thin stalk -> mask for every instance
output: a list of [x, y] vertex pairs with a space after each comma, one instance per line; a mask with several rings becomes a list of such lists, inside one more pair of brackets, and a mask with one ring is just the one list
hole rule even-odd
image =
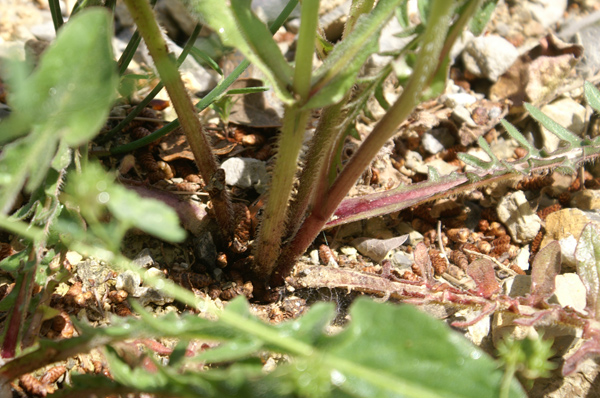
[[[143, 100], [120, 122], [113, 128], [105, 134], [99, 139], [96, 141], [100, 144], [107, 141], [117, 133], [123, 130], [155, 97], [162, 89], [164, 86], [162, 82], [159, 82]], [[119, 61], [119, 72], [122, 73], [126, 70], [129, 63], [134, 54], [141, 39], [141, 38], [137, 29], [127, 46]], [[179, 67], [184, 61], [190, 53], [201, 30], [201, 25], [197, 24], [194, 29], [177, 60], [177, 66]], [[133, 39], [137, 34], [137, 40]], [[130, 49], [130, 45], [133, 47]]]
[[268, 198], [265, 206], [257, 241], [253, 272], [267, 281], [273, 270], [280, 251], [281, 240], [285, 234], [289, 202], [297, 170], [298, 159], [304, 138], [304, 134], [307, 122], [310, 115], [310, 110], [300, 110], [308, 98], [312, 73], [312, 62], [315, 49], [315, 43], [319, 5], [319, 0], [303, 0], [301, 14], [301, 22], [295, 59], [296, 63], [293, 84], [294, 92], [298, 99], [297, 103], [286, 107], [279, 143], [279, 151], [276, 159]]
[[53, 23], [55, 31], [56, 32], [58, 32], [59, 28], [64, 24], [64, 19], [63, 21], [62, 13], [60, 7], [59, 0], [49, 0], [49, 6]]
[[[328, 176], [339, 140], [344, 138], [340, 136], [349, 125], [345, 121], [347, 114], [344, 109], [352, 97], [351, 89], [340, 102], [329, 106], [323, 109], [314, 135], [305, 158], [303, 169], [299, 178], [298, 192], [290, 207], [288, 226], [285, 237], [293, 237], [304, 219], [309, 209], [313, 208], [315, 200], [327, 190], [329, 181]], [[344, 37], [352, 31], [359, 16], [369, 12], [373, 6], [374, 0], [353, 0], [349, 17], [344, 30]]]
[[[196, 104], [197, 111], [202, 111], [227, 90], [232, 83], [241, 75], [251, 63], [245, 59], [218, 85]], [[147, 145], [154, 141], [159, 139], [165, 135], [179, 127], [179, 120], [177, 119], [162, 128], [143, 138], [122, 146], [116, 147], [103, 156], [116, 155], [129, 152]], [[272, 35], [281, 27], [298, 3], [298, 0], [290, 0], [270, 27]]]
[[141, 41], [141, 37], [137, 29], [133, 34], [128, 43], [125, 49], [121, 55], [117, 63], [118, 67], [119, 76], [123, 75], [127, 69]]
[[349, 33], [353, 30], [355, 25], [357, 21], [360, 16], [369, 12], [372, 10], [374, 4], [374, 0], [353, 0], [348, 18], [345, 24], [343, 33], [342, 40], [346, 38]]
[[310, 245], [346, 195], [383, 145], [395, 134], [397, 128], [410, 114], [419, 101], [421, 94], [427, 86], [429, 79], [436, 70], [440, 62], [440, 55], [450, 24], [452, 15], [455, 5], [455, 1], [436, 0], [432, 5], [432, 11], [429, 22], [423, 37], [423, 43], [411, 78], [402, 94], [390, 109], [379, 122], [342, 171], [325, 195], [319, 197], [311, 214], [303, 223], [295, 237], [282, 251], [277, 268], [272, 278], [272, 284], [279, 285], [291, 270], [296, 260]]
[[[154, 17], [150, 4], [146, 1], [124, 0], [145, 42], [180, 120], [181, 125], [194, 156], [197, 166], [205, 182], [212, 181], [218, 169], [218, 165], [208, 137], [205, 133], [191, 101], [184, 86], [175, 63], [169, 56], [166, 44]], [[212, 190], [210, 194], [216, 219], [225, 237], [230, 237], [233, 230], [233, 212], [231, 200], [227, 188], [219, 190]]]

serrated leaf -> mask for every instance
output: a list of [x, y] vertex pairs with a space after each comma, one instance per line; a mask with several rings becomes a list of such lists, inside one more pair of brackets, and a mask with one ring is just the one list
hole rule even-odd
[[600, 302], [599, 298], [600, 290], [600, 234], [594, 225], [589, 222], [584, 228], [579, 239], [575, 253], [577, 264], [577, 272], [583, 283], [586, 289], [586, 296], [587, 306], [592, 312], [597, 320], [600, 318]]
[[[330, 339], [327, 352], [340, 359], [340, 365], [334, 368], [341, 373], [337, 387], [348, 394], [358, 397], [466, 397], [497, 396], [503, 373], [486, 354], [443, 324], [429, 317], [413, 307], [380, 304], [364, 299], [358, 299], [349, 310], [352, 322], [346, 330]], [[513, 381], [509, 394], [512, 398], [525, 396], [517, 382]], [[458, 384], [456, 380], [469, 380]]]
[[531, 115], [537, 121], [544, 127], [552, 133], [562, 140], [566, 141], [572, 145], [579, 146], [581, 139], [576, 135], [572, 133], [567, 129], [562, 126], [543, 113], [540, 109], [526, 102], [524, 105], [526, 109]]
[[537, 304], [538, 303], [549, 298], [554, 293], [555, 287], [555, 278], [560, 273], [561, 265], [561, 250], [559, 242], [553, 241], [540, 250], [535, 257], [532, 265], [531, 280], [531, 294]]
[[590, 82], [586, 81], [584, 84], [584, 91], [587, 103], [597, 112], [600, 113], [600, 91]]

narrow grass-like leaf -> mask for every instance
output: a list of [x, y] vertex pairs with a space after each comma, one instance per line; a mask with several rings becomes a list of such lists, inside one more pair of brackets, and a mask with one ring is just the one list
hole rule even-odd
[[587, 102], [596, 112], [600, 113], [600, 91], [590, 82], [586, 81], [584, 84], [584, 91]]
[[543, 113], [540, 109], [526, 102], [524, 105], [526, 109], [531, 115], [534, 119], [538, 121], [543, 126], [555, 135], [562, 140], [566, 141], [572, 145], [579, 146], [581, 138], [576, 135], [572, 133], [567, 129], [562, 126]]
[[528, 154], [522, 159], [525, 160], [531, 157], [540, 157], [539, 151], [532, 145], [529, 142], [513, 125], [504, 119], [501, 119], [501, 123], [511, 137], [515, 139], [522, 147], [528, 150]]
[[202, 61], [206, 62], [207, 65], [214, 70], [220, 75], [223, 76], [223, 72], [217, 63], [205, 52], [201, 50], [196, 47], [192, 47], [190, 51], [191, 55], [196, 59], [196, 61], [200, 63]]
[[[496, 7], [498, 0], [484, 0], [473, 17], [469, 24], [469, 30], [476, 36], [481, 35], [485, 29]], [[480, 1], [478, 0], [470, 0], [473, 1]]]
[[593, 224], [589, 223], [584, 228], [579, 239], [575, 253], [577, 261], [577, 272], [581, 279], [586, 289], [587, 306], [593, 314], [596, 319], [600, 319], [600, 301], [599, 297], [600, 291], [600, 234], [597, 229]]

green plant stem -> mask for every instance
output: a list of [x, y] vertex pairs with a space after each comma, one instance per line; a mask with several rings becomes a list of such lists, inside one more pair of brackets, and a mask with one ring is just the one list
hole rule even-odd
[[25, 222], [13, 219], [3, 214], [0, 214], [0, 229], [10, 232], [30, 240], [34, 242], [40, 241], [44, 236], [44, 230], [35, 226], [31, 226]]
[[[202, 111], [227, 90], [232, 83], [239, 77], [251, 63], [245, 59], [218, 85], [196, 104], [196, 110]], [[122, 146], [116, 147], [110, 150], [110, 152], [97, 156], [102, 156], [117, 155], [130, 152], [136, 149], [143, 147], [160, 138], [179, 127], [179, 120], [177, 119], [162, 128], [143, 138]], [[270, 27], [270, 32], [273, 34], [280, 28], [298, 3], [298, 0], [290, 0]]]
[[53, 23], [55, 31], [57, 33], [59, 29], [64, 23], [60, 7], [59, 0], [49, 0], [49, 6]]
[[342, 39], [343, 41], [347, 36], [354, 28], [357, 21], [360, 16], [367, 13], [372, 10], [374, 4], [374, 0], [353, 0], [348, 18], [345, 24]]
[[288, 205], [296, 176], [298, 160], [304, 138], [305, 129], [311, 110], [301, 110], [309, 95], [318, 16], [319, 0], [303, 0], [301, 15], [301, 23], [296, 54], [296, 64], [293, 85], [296, 96], [298, 100], [296, 104], [286, 107], [279, 143], [279, 151], [277, 155], [268, 198], [265, 206], [257, 241], [253, 270], [256, 275], [267, 280], [273, 271], [280, 248], [280, 243], [286, 231]]
[[[181, 125], [194, 156], [196, 163], [204, 181], [208, 182], [212, 180], [219, 167], [215, 157], [209, 140], [203, 129], [194, 107], [188, 95], [181, 79], [175, 63], [169, 56], [166, 43], [154, 18], [150, 4], [146, 1], [124, 0], [147, 46], [179, 118]], [[213, 190], [210, 194], [216, 219], [224, 236], [228, 238], [233, 234], [233, 210], [231, 200], [227, 188], [217, 192]]]
[[432, 5], [431, 18], [423, 37], [423, 43], [411, 78], [402, 94], [390, 109], [379, 122], [342, 171], [325, 195], [318, 198], [310, 215], [304, 222], [293, 240], [283, 249], [275, 272], [272, 278], [272, 284], [279, 285], [291, 270], [295, 261], [310, 245], [346, 195], [383, 145], [395, 134], [397, 128], [407, 117], [418, 103], [422, 92], [426, 89], [428, 81], [441, 61], [440, 55], [450, 24], [450, 19], [455, 6], [455, 1], [436, 0]]
[[[164, 86], [160, 81], [143, 100], [120, 122], [113, 128], [97, 140], [98, 143], [103, 143], [107, 141], [117, 133], [123, 130], [155, 97], [162, 89]], [[119, 61], [119, 71], [122, 75], [130, 61], [133, 56], [141, 38], [137, 29]], [[199, 34], [201, 30], [201, 25], [197, 24], [177, 60], [177, 66], [181, 65], [191, 51]], [[129, 48], [131, 44], [132, 48], [130, 50]], [[133, 42], [137, 40], [137, 44]]]

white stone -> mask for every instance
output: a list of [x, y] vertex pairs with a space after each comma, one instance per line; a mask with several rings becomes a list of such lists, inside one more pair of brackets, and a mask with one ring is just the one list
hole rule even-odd
[[507, 228], [513, 240], [517, 243], [529, 243], [535, 238], [541, 227], [541, 220], [533, 211], [530, 206], [529, 202], [522, 191], [518, 191], [506, 195], [502, 198], [497, 207], [497, 211], [499, 219]]
[[559, 21], [563, 16], [567, 9], [568, 1], [566, 0], [536, 0], [532, 1], [524, 2], [525, 6], [531, 13], [534, 19], [541, 23], [545, 28], [549, 27]]
[[484, 77], [494, 82], [509, 69], [519, 56], [519, 53], [515, 46], [500, 36], [492, 35], [486, 36], [478, 37], [469, 42], [462, 53], [462, 58], [466, 69], [474, 75]]
[[239, 187], [240, 188], [248, 188], [252, 187], [259, 193], [263, 193], [266, 191], [268, 182], [268, 174], [266, 168], [265, 162], [251, 158], [244, 158], [234, 157], [228, 159], [222, 163], [221, 168], [225, 170], [226, 180], [226, 184]]
[[523, 270], [528, 270], [530, 266], [529, 261], [530, 253], [529, 246], [524, 246], [526, 247], [521, 248], [518, 253], [514, 261], [515, 261], [516, 265]]
[[579, 276], [575, 273], [568, 273], [557, 275], [555, 281], [555, 291], [548, 301], [550, 303], [554, 303], [558, 304], [562, 307], [570, 307], [580, 312], [584, 312], [586, 305], [586, 290]]

